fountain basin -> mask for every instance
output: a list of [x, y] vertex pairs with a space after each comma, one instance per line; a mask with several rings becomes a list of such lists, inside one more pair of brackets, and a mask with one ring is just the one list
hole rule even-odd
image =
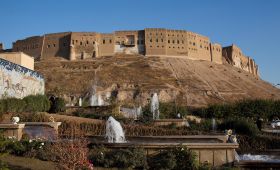
[[130, 137], [126, 137], [127, 141], [126, 143], [110, 143], [106, 142], [104, 136], [91, 136], [87, 139], [89, 139], [93, 145], [103, 145], [109, 148], [116, 149], [123, 148], [136, 147], [140, 147], [145, 149], [147, 155], [159, 153], [163, 149], [168, 149], [176, 147], [181, 147], [183, 146], [188, 148], [196, 153], [199, 163], [203, 163], [207, 162], [213, 166], [219, 166], [230, 163], [233, 163], [235, 159], [235, 151], [238, 147], [238, 144], [234, 143], [225, 143], [226, 137], [224, 136], [192, 135], [194, 136], [150, 136]]
[[21, 124], [0, 124], [0, 129], [3, 130], [3, 136], [7, 138], [14, 138], [18, 140], [19, 140], [22, 138], [23, 130], [24, 126], [25, 128], [25, 124], [19, 123]]
[[155, 126], [167, 126], [173, 124], [175, 124], [177, 128], [178, 127], [189, 127], [189, 124], [187, 120], [183, 119], [155, 119], [157, 120], [153, 120], [155, 121], [153, 122]]

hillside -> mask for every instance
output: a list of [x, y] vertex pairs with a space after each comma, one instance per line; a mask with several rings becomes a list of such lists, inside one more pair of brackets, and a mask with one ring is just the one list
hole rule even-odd
[[121, 101], [129, 101], [131, 104], [132, 98], [135, 103], [147, 103], [150, 96], [153, 92], [158, 92], [161, 101], [175, 101], [192, 106], [204, 106], [210, 103], [231, 102], [235, 100], [246, 98], [267, 98], [280, 99], [280, 90], [274, 87], [270, 84], [246, 72], [227, 64], [221, 65], [205, 61], [198, 61], [176, 58], [147, 57], [130, 55], [122, 56], [118, 55], [113, 57], [105, 57], [92, 60], [76, 61], [64, 61], [54, 58], [35, 63], [35, 69], [44, 75], [46, 83], [46, 90], [47, 94], [57, 94], [62, 95], [70, 102], [76, 103], [78, 97], [82, 96], [88, 98], [94, 84], [97, 86], [97, 90], [104, 98], [110, 94], [114, 95]]

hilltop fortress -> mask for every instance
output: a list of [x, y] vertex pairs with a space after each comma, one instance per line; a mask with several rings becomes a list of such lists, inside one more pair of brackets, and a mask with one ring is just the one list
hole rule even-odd
[[[204, 60], [220, 64], [222, 64], [226, 62], [250, 73], [257, 77], [259, 76], [258, 71], [258, 67], [253, 59], [244, 55], [239, 47], [235, 45], [223, 48], [219, 43], [212, 43], [208, 37], [184, 30], [176, 30], [152, 28], [145, 28], [147, 29], [132, 31], [117, 31], [108, 34], [93, 32], [66, 32], [62, 33], [46, 34], [42, 36], [35, 36], [14, 42], [11, 51], [16, 52], [23, 52], [33, 57], [37, 60], [53, 57], [61, 57], [72, 61], [75, 60], [82, 60], [101, 57], [104, 56], [111, 56], [119, 53], [128, 54], [138, 54], [146, 56], [175, 57], [184, 58], [194, 60]], [[2, 44], [0, 44], [0, 51], [3, 50]]]

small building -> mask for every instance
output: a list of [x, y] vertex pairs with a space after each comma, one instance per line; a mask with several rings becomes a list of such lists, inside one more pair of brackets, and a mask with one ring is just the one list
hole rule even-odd
[[4, 53], [0, 53], [0, 58], [11, 62], [27, 68], [31, 70], [34, 70], [34, 58], [22, 52], [2, 52]]
[[21, 52], [0, 53], [0, 99], [9, 97], [22, 98], [29, 95], [44, 94], [45, 84], [43, 76], [37, 72], [33, 70], [34, 68], [34, 59], [31, 57]]

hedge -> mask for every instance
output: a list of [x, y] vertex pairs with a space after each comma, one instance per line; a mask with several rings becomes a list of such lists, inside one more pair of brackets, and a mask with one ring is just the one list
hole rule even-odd
[[49, 111], [50, 107], [50, 103], [46, 95], [31, 95], [26, 97], [25, 97], [22, 99], [15, 98], [11, 98], [1, 99], [0, 102], [0, 113], [15, 112], [13, 113], [24, 112], [44, 112]]

